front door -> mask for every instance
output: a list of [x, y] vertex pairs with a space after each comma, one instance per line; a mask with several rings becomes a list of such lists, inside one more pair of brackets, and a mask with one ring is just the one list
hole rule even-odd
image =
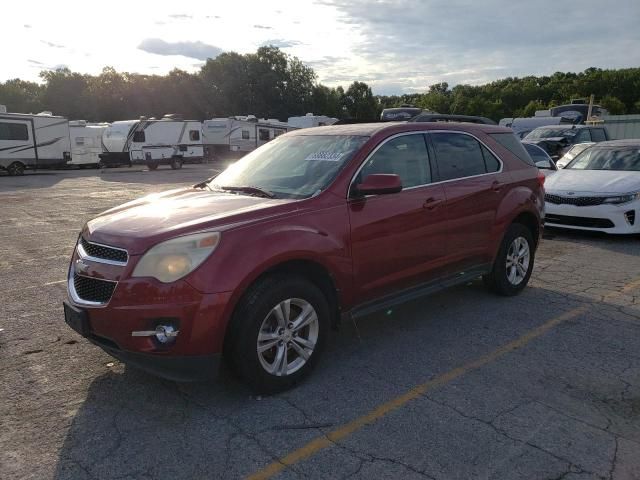
[[436, 278], [446, 254], [446, 229], [445, 214], [442, 208], [444, 201], [444, 191], [442, 185], [432, 185], [432, 170], [424, 136], [421, 132], [401, 135], [387, 140], [370, 155], [354, 180], [354, 184], [361, 182], [367, 175], [376, 173], [397, 174], [402, 179], [403, 191], [393, 194], [375, 195], [349, 199], [353, 266], [356, 297], [356, 303], [362, 303], [395, 291], [410, 287]]

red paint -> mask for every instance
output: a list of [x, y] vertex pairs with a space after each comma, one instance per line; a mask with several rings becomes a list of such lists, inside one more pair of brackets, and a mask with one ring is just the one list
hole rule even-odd
[[[315, 197], [298, 201], [215, 193], [201, 189], [182, 189], [143, 198], [108, 211], [88, 223], [82, 235], [89, 241], [128, 249], [130, 257], [126, 268], [91, 263], [87, 276], [120, 281], [107, 307], [87, 308], [92, 329], [96, 335], [112, 340], [123, 350], [135, 352], [154, 352], [163, 355], [202, 355], [221, 352], [226, 328], [238, 301], [249, 286], [264, 272], [285, 262], [299, 260], [314, 262], [329, 272], [338, 291], [341, 311], [348, 311], [359, 304], [410, 286], [463, 270], [469, 266], [493, 261], [506, 228], [521, 213], [530, 213], [540, 222], [543, 188], [537, 168], [527, 165], [493, 140], [487, 133], [509, 131], [500, 127], [470, 124], [403, 123], [390, 125], [322, 127], [324, 134], [367, 134], [371, 137], [327, 189]], [[421, 186], [396, 193], [360, 198], [348, 198], [349, 186], [360, 165], [380, 142], [397, 133], [430, 130], [457, 130], [473, 134], [499, 156], [503, 163], [503, 172]], [[131, 278], [132, 271], [144, 252], [160, 241], [203, 230], [219, 230], [222, 235], [216, 251], [196, 270], [181, 280], [168, 284], [145, 278]], [[162, 350], [148, 338], [131, 337], [131, 330], [148, 330], [159, 316], [180, 319], [180, 336], [171, 348]], [[288, 135], [305, 135], [305, 129]]]

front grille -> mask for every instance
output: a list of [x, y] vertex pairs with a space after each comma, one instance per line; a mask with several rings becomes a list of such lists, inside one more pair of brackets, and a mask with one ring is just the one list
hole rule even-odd
[[565, 204], [579, 206], [594, 206], [602, 204], [606, 197], [602, 197], [586, 196], [582, 197], [564, 196], [556, 195], [547, 193], [545, 196], [545, 201], [550, 203], [557, 204]]
[[128, 259], [128, 254], [125, 250], [88, 242], [84, 237], [80, 237], [80, 243], [85, 252], [89, 255], [96, 258], [124, 263], [127, 263]]
[[545, 223], [557, 224], [558, 225], [574, 226], [592, 228], [613, 228], [614, 224], [609, 219], [586, 217], [581, 217], [558, 215], [547, 213], [545, 217]]
[[116, 282], [87, 277], [74, 274], [74, 289], [77, 296], [82, 300], [90, 302], [107, 303], [110, 299], [115, 289]]

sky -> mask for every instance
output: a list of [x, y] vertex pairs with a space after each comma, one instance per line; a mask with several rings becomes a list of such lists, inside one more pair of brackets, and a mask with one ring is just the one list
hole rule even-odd
[[0, 81], [15, 78], [39, 81], [39, 71], [66, 66], [74, 71], [97, 74], [107, 65], [121, 71], [163, 75], [175, 67], [196, 72], [206, 59], [225, 51], [252, 53], [261, 45], [275, 45], [314, 68], [321, 83], [329, 86], [348, 85], [355, 80], [368, 82], [375, 94], [396, 94], [422, 92], [437, 82], [480, 84], [508, 76], [547, 75], [557, 71], [581, 71], [589, 67], [618, 68], [640, 66], [640, 0], [528, 0], [375, 0], [366, 0], [190, 1], [71, 1], [32, 0], [28, 2], [9, 2], [2, 6], [0, 37]]

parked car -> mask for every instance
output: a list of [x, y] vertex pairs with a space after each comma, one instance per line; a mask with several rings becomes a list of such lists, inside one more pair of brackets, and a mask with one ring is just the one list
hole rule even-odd
[[566, 167], [547, 179], [545, 225], [584, 230], [592, 230], [615, 234], [640, 233], [640, 164], [640, 140], [618, 140], [595, 144], [576, 156]]
[[256, 391], [271, 392], [287, 388], [310, 372], [325, 347], [329, 328], [345, 316], [359, 317], [480, 276], [495, 293], [514, 296], [528, 284], [541, 231], [544, 178], [512, 131], [501, 127], [471, 124], [379, 123], [308, 128], [287, 133], [248, 154], [216, 177], [190, 187], [144, 197], [102, 213], [83, 227], [69, 266], [65, 321], [75, 330], [116, 358], [170, 379], [194, 379], [211, 376], [222, 355]]
[[571, 146], [567, 152], [555, 163], [558, 168], [563, 168], [573, 160], [577, 155], [591, 146], [595, 144], [594, 142], [584, 142]]
[[611, 140], [605, 127], [601, 126], [571, 125], [556, 125], [552, 126], [537, 127], [523, 139], [529, 142], [537, 144], [546, 150], [553, 159], [557, 160], [563, 156], [573, 145], [586, 142], [599, 142]]
[[441, 114], [425, 112], [415, 116], [408, 121], [411, 122], [461, 122], [483, 124], [496, 125], [496, 122], [486, 117], [462, 115]]
[[380, 117], [380, 121], [384, 122], [397, 121], [406, 121], [421, 113], [423, 111], [422, 108], [416, 107], [412, 105], [403, 105], [400, 107], [390, 108], [386, 108], [382, 110]]
[[558, 170], [556, 165], [546, 151], [540, 147], [534, 144], [526, 142], [523, 142], [523, 145], [535, 164], [543, 173], [546, 176]]

